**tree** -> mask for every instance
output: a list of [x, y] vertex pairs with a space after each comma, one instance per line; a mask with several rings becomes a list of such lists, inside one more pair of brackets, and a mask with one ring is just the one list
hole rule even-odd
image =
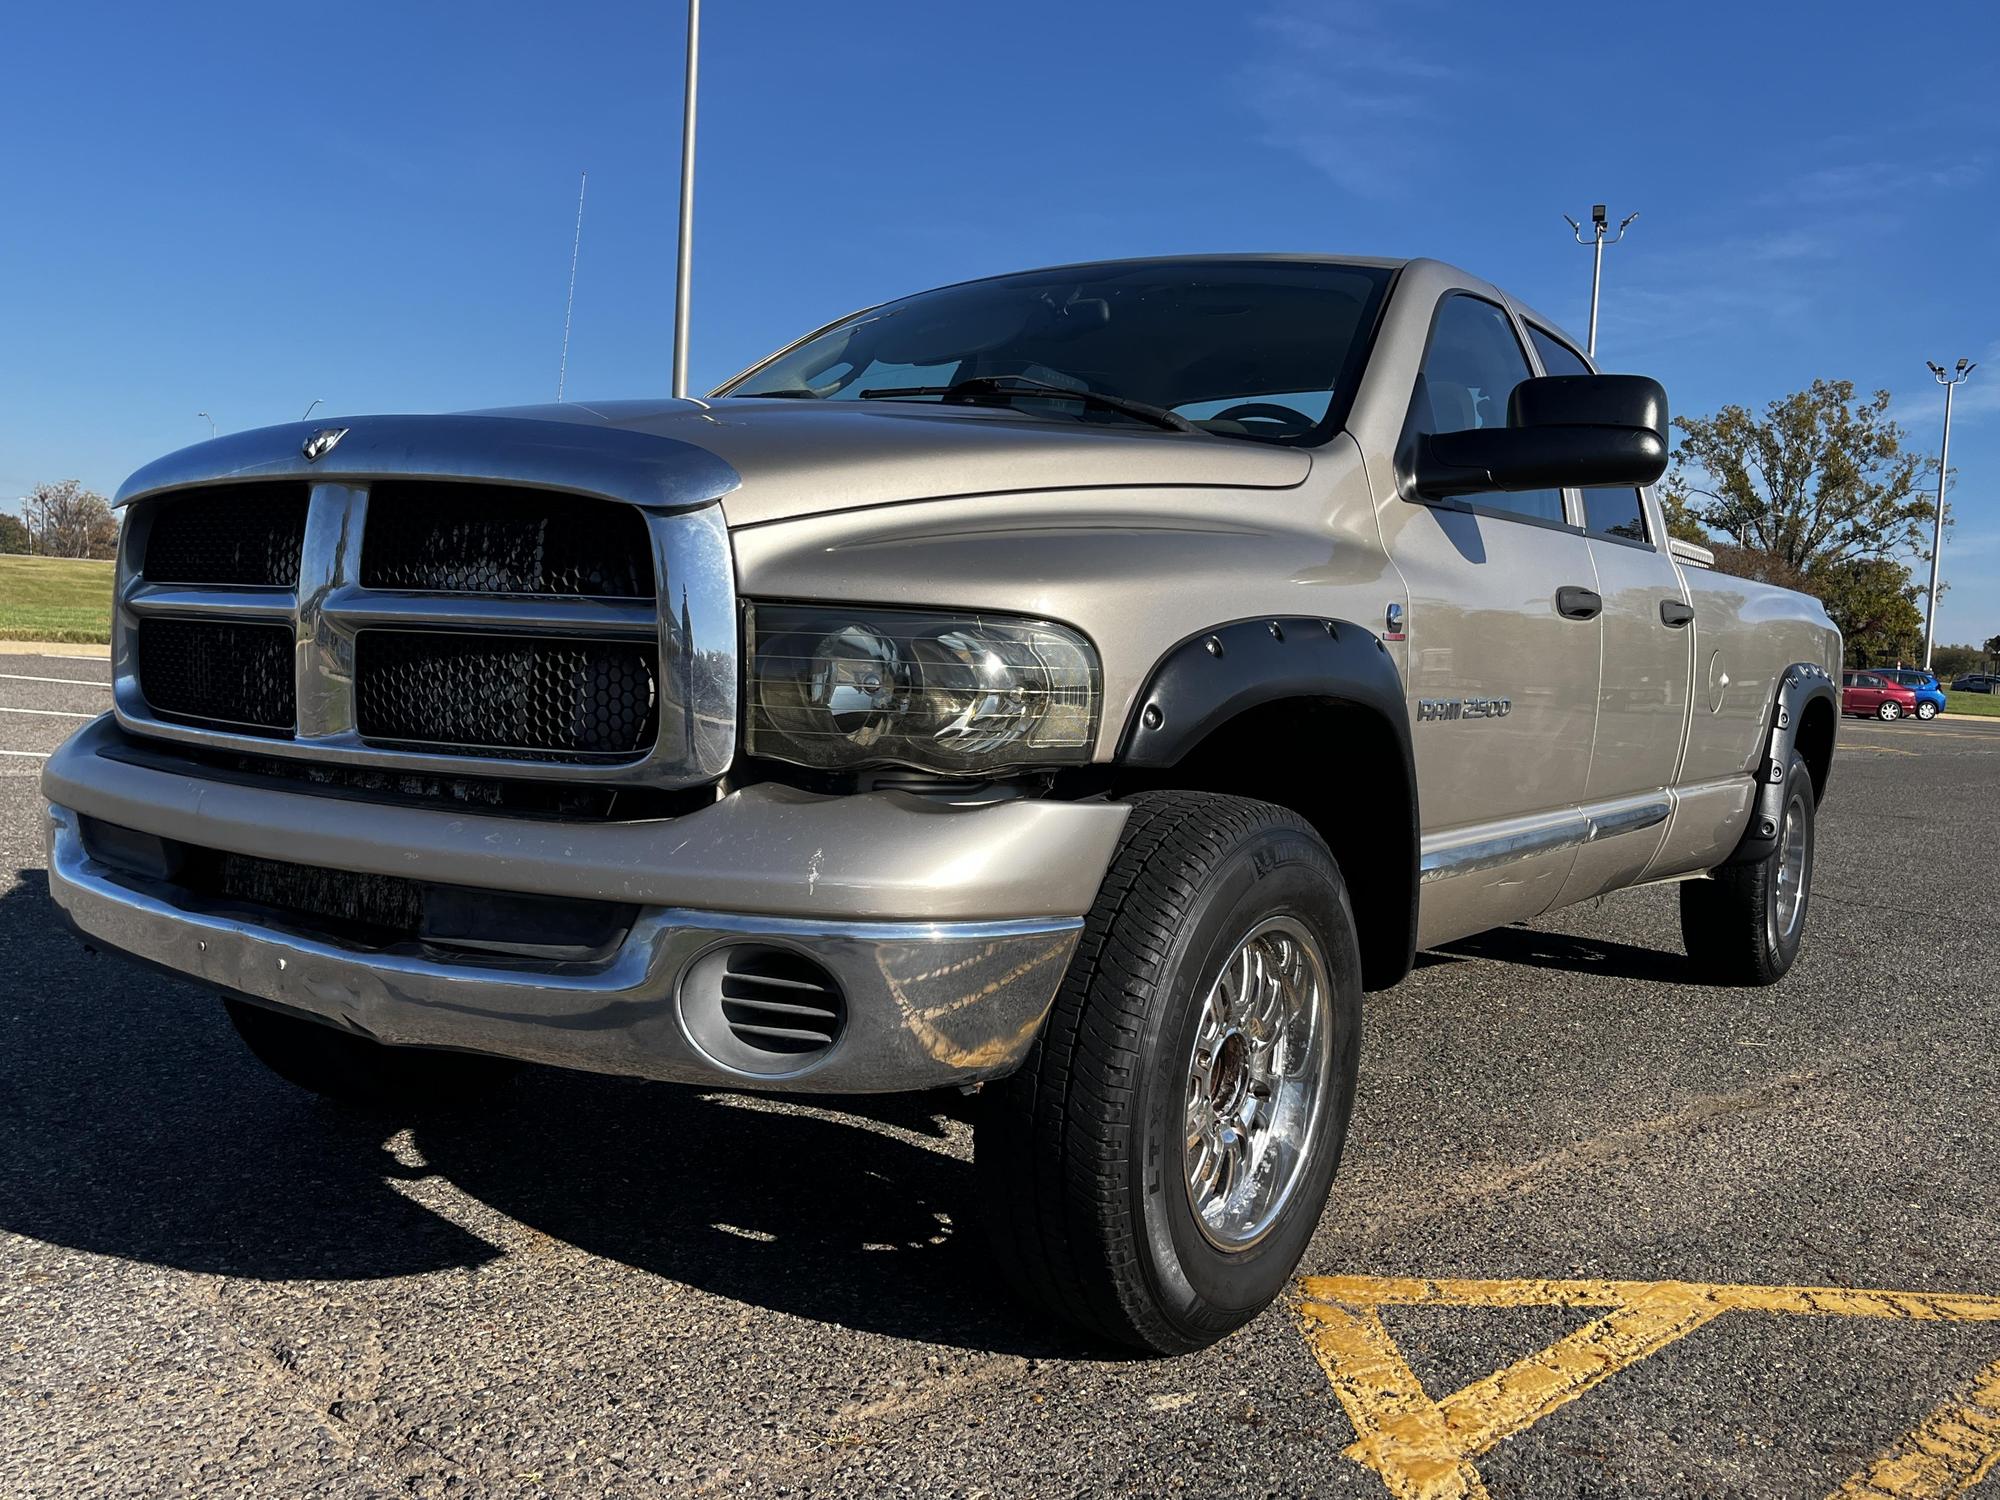
[[1923, 617], [1917, 603], [1919, 592], [1907, 566], [1890, 558], [1859, 558], [1826, 565], [1808, 576], [1806, 591], [1819, 594], [1842, 634], [1848, 661], [1856, 665], [1887, 665], [1921, 661]]
[[28, 552], [30, 539], [27, 527], [19, 518], [0, 512], [0, 554], [16, 554]]
[[106, 499], [73, 479], [39, 485], [26, 498], [23, 506], [35, 535], [35, 550], [50, 556], [74, 558], [108, 558], [115, 555], [118, 532], [117, 518]]
[[1990, 656], [2000, 656], [2000, 635], [1996, 635], [1985, 642], [1983, 648], [1984, 652]]
[[1932, 668], [1940, 678], [1945, 680], [1968, 673], [1987, 670], [1990, 654], [1973, 645], [1953, 645], [1941, 644], [1934, 647]]
[[1817, 595], [1844, 633], [1850, 662], [1881, 664], [1919, 655], [1923, 618], [1913, 577], [1902, 557], [1928, 558], [1928, 531], [1934, 504], [1925, 480], [1935, 472], [1935, 460], [1903, 450], [1905, 432], [1887, 416], [1888, 391], [1858, 401], [1850, 381], [1816, 379], [1808, 389], [1768, 403], [1761, 418], [1733, 403], [1712, 416], [1675, 419], [1682, 438], [1661, 495], [1671, 534], [1712, 546], [1720, 570]]
[[1815, 380], [1809, 389], [1769, 402], [1761, 421], [1742, 405], [1728, 404], [1713, 416], [1675, 419], [1682, 437], [1664, 490], [1674, 508], [1702, 526], [1725, 534], [1735, 545], [1777, 559], [1799, 573], [1851, 559], [1913, 553], [1922, 556], [1933, 505], [1922, 482], [1936, 469], [1933, 459], [1903, 450], [1904, 430], [1886, 415], [1891, 395], [1885, 390], [1858, 402], [1850, 380]]

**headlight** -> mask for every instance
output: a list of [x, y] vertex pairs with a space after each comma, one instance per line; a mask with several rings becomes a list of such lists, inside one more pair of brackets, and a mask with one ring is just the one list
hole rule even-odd
[[750, 754], [824, 769], [899, 764], [945, 773], [981, 773], [1005, 767], [1082, 763], [1090, 759], [1098, 711], [1098, 663], [1084, 638], [1060, 625], [1014, 617], [885, 609], [761, 604], [753, 607], [749, 630], [754, 644], [748, 691], [746, 746]]

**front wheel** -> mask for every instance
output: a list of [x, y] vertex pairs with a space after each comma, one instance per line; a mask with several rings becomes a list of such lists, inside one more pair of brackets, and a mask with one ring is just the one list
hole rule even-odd
[[1139, 794], [1050, 1016], [1022, 1071], [984, 1091], [974, 1147], [991, 1242], [1006, 1278], [1034, 1306], [1100, 1336], [1158, 1353], [1179, 1353], [1212, 1344], [1256, 1315], [1284, 1290], [1316, 1227], [1340, 1156], [1355, 1088], [1360, 1020], [1359, 944], [1341, 873], [1316, 833], [1294, 813], [1268, 804], [1210, 794], [1166, 792]]
[[1923, 701], [1917, 706], [1916, 715], [1920, 720], [1927, 722], [1933, 720], [1937, 715], [1939, 711], [1936, 705], [1928, 701]]
[[1776, 848], [1761, 861], [1719, 867], [1706, 878], [1681, 883], [1681, 924], [1687, 952], [1699, 971], [1715, 982], [1734, 985], [1769, 985], [1782, 978], [1796, 960], [1802, 943], [1810, 892], [1814, 850], [1816, 798], [1810, 772], [1803, 758], [1794, 752], [1789, 766]]
[[1899, 704], [1893, 701], [1885, 701], [1878, 706], [1877, 716], [1881, 721], [1890, 722], [1898, 720], [1903, 715]]

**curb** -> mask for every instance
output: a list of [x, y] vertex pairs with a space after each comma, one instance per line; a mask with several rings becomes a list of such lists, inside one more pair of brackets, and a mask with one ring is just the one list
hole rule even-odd
[[110, 647], [102, 644], [0, 640], [0, 656], [15, 655], [109, 659]]

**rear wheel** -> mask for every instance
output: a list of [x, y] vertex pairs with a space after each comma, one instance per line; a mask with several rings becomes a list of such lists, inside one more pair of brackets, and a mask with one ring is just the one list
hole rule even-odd
[[223, 1001], [234, 1029], [259, 1061], [287, 1082], [335, 1101], [366, 1108], [389, 1109], [416, 1105], [447, 1107], [468, 1104], [486, 1095], [516, 1071], [518, 1065], [505, 1060], [420, 1048], [391, 1047], [307, 1018], [290, 1015], [233, 997]]
[[1133, 797], [1130, 820], [1052, 1011], [1023, 1070], [984, 1091], [975, 1147], [991, 1241], [1005, 1276], [1028, 1302], [1094, 1334], [1160, 1353], [1183, 1352], [1213, 1343], [1256, 1315], [1284, 1289], [1317, 1225], [1341, 1151], [1353, 1097], [1360, 1021], [1359, 947], [1341, 874], [1318, 836], [1294, 813], [1268, 804], [1209, 794], [1162, 792]]
[[1783, 977], [1795, 961], [1803, 940], [1812, 874], [1816, 804], [1812, 779], [1804, 758], [1794, 753], [1789, 767], [1776, 847], [1769, 856], [1754, 863], [1722, 866], [1706, 880], [1689, 880], [1680, 885], [1682, 930], [1689, 957], [1704, 975], [1721, 984], [1768, 985]]
[[1878, 707], [1876, 712], [1879, 719], [1885, 722], [1893, 722], [1900, 718], [1902, 714], [1901, 706], [1894, 701], [1884, 701]]
[[1939, 711], [1936, 705], [1926, 700], [1919, 703], [1916, 710], [1916, 716], [1922, 721], [1928, 722], [1936, 717]]

